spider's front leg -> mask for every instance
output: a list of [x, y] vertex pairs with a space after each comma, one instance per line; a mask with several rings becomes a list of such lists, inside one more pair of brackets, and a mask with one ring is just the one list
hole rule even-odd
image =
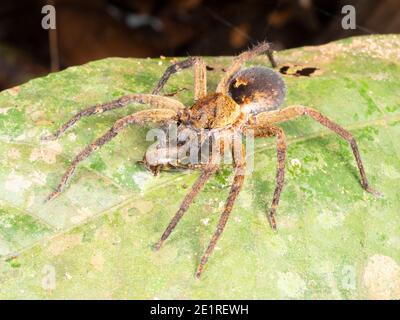
[[182, 103], [174, 99], [162, 96], [159, 96], [151, 94], [130, 94], [119, 99], [106, 103], [92, 106], [82, 110], [76, 114], [69, 120], [64, 124], [54, 133], [48, 136], [42, 138], [42, 140], [54, 140], [59, 138], [67, 130], [80, 120], [81, 118], [91, 116], [91, 115], [103, 113], [112, 110], [121, 108], [133, 103], [146, 104], [150, 105], [154, 108], [163, 108], [173, 110], [177, 112], [184, 109], [185, 107]]
[[[193, 185], [189, 193], [185, 197], [175, 215], [170, 222], [160, 239], [155, 246], [155, 250], [159, 250], [163, 244], [167, 239], [178, 223], [183, 216], [187, 211], [195, 198], [202, 189], [208, 180], [218, 169], [220, 165], [221, 155], [224, 151], [225, 146], [223, 140], [216, 139], [215, 143], [217, 147], [214, 153], [212, 153], [208, 162], [201, 171], [201, 175]], [[201, 144], [197, 144], [194, 148], [201, 148]]]
[[382, 194], [372, 189], [369, 184], [361, 158], [359, 150], [356, 141], [350, 132], [349, 132], [322, 114], [318, 111], [314, 109], [299, 105], [291, 106], [284, 109], [268, 113], [260, 113], [256, 118], [256, 123], [255, 128], [266, 123], [277, 123], [286, 121], [305, 115], [309, 116], [324, 126], [336, 133], [344, 139], [350, 144], [360, 174], [362, 187], [368, 192], [378, 197], [382, 197]]
[[124, 117], [116, 121], [112, 127], [103, 135], [85, 148], [75, 157], [70, 166], [65, 173], [56, 189], [47, 197], [46, 201], [50, 201], [56, 197], [62, 192], [75, 170], [78, 164], [85, 159], [92, 153], [108, 142], [120, 133], [126, 127], [131, 124], [143, 124], [151, 122], [156, 123], [161, 123], [171, 121], [176, 121], [180, 118], [177, 112], [169, 109], [151, 109], [149, 110], [144, 110]]
[[203, 59], [199, 57], [191, 57], [191, 58], [175, 63], [169, 66], [166, 70], [154, 89], [152, 93], [157, 95], [162, 89], [172, 74], [176, 73], [181, 70], [191, 67], [194, 67], [194, 100], [197, 100], [207, 95], [206, 65]]
[[244, 177], [246, 165], [245, 160], [245, 152], [241, 140], [237, 140], [235, 139], [232, 147], [234, 164], [235, 172], [233, 184], [231, 186], [230, 192], [226, 202], [224, 210], [220, 217], [218, 222], [217, 227], [209, 244], [206, 250], [201, 259], [200, 263], [196, 272], [196, 277], [199, 279], [203, 271], [204, 267], [207, 262], [209, 257], [213, 252], [217, 242], [221, 235], [225, 227], [233, 207], [235, 201], [240, 192], [244, 182]]

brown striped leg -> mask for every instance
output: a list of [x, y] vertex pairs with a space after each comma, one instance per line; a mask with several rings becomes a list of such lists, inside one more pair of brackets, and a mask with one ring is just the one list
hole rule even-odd
[[89, 107], [79, 112], [63, 125], [55, 133], [48, 136], [42, 138], [42, 140], [54, 140], [58, 138], [67, 130], [71, 127], [83, 117], [89, 116], [95, 114], [102, 113], [107, 111], [116, 109], [121, 108], [131, 103], [147, 104], [152, 106], [152, 108], [164, 108], [173, 110], [178, 111], [184, 109], [185, 107], [182, 103], [174, 99], [166, 97], [149, 94], [131, 94], [114, 101]]
[[155, 94], [159, 94], [171, 75], [179, 71], [194, 66], [194, 93], [195, 101], [207, 95], [206, 69], [206, 65], [204, 61], [199, 57], [191, 57], [191, 58], [175, 63], [168, 67], [154, 89], [152, 93]]
[[176, 226], [180, 220], [189, 208], [194, 199], [198, 194], [204, 186], [208, 179], [218, 170], [220, 162], [221, 156], [224, 151], [224, 144], [223, 140], [217, 140], [215, 141], [217, 148], [213, 151], [215, 151], [211, 156], [209, 161], [202, 171], [201, 175], [192, 187], [191, 191], [186, 195], [180, 207], [159, 240], [155, 246], [156, 251], [160, 249], [162, 245]]
[[352, 134], [343, 128], [326, 117], [316, 110], [309, 108], [304, 108], [304, 114], [308, 115], [323, 125], [336, 133], [346, 140], [350, 145], [358, 167], [361, 179], [361, 184], [364, 189], [368, 192], [376, 196], [381, 196], [381, 194], [370, 187], [361, 158], [357, 143]]
[[194, 199], [198, 194], [204, 186], [207, 181], [215, 172], [218, 168], [218, 164], [210, 164], [205, 167], [197, 181], [195, 182], [190, 191], [185, 197], [179, 209], [174, 216], [170, 222], [168, 226], [155, 246], [155, 250], [159, 250], [165, 241], [169, 236], [188, 209], [192, 203]]
[[266, 52], [272, 66], [274, 69], [277, 65], [273, 56], [273, 52], [271, 48], [269, 43], [263, 42], [249, 50], [242, 53], [235, 58], [234, 61], [224, 74], [224, 77], [220, 81], [215, 92], [226, 93], [229, 91], [229, 84], [232, 78], [243, 66], [247, 61], [252, 59], [256, 56]]
[[199, 279], [203, 271], [204, 267], [207, 262], [209, 257], [212, 253], [215, 247], [217, 242], [221, 235], [225, 227], [233, 207], [233, 205], [243, 185], [244, 180], [245, 168], [246, 167], [245, 162], [244, 149], [240, 146], [241, 150], [240, 157], [241, 158], [237, 157], [238, 154], [235, 149], [236, 143], [233, 148], [234, 157], [235, 165], [235, 174], [233, 183], [231, 187], [229, 195], [225, 204], [224, 210], [220, 217], [217, 227], [209, 244], [206, 250], [201, 259], [200, 263], [196, 272], [196, 277]]
[[286, 151], [286, 144], [285, 135], [282, 129], [272, 126], [261, 127], [263, 128], [258, 127], [258, 130], [255, 130], [254, 137], [268, 137], [275, 136], [277, 140], [277, 164], [276, 181], [276, 185], [272, 202], [269, 218], [270, 223], [273, 230], [276, 230], [276, 210], [278, 206], [282, 189], [284, 184], [285, 167]]
[[276, 123], [285, 121], [304, 115], [308, 115], [318, 122], [339, 135], [347, 141], [350, 145], [358, 167], [361, 179], [361, 184], [364, 189], [375, 196], [380, 197], [382, 196], [382, 194], [372, 189], [369, 185], [356, 141], [350, 132], [349, 132], [314, 109], [298, 105], [296, 106], [291, 106], [281, 110], [272, 113], [268, 115], [267, 113], [258, 115], [256, 118], [256, 127], [262, 125], [265, 123]]
[[152, 109], [150, 110], [144, 110], [127, 116], [120, 119], [103, 135], [85, 148], [75, 157], [70, 166], [65, 173], [56, 189], [47, 197], [46, 202], [51, 200], [58, 196], [62, 192], [75, 170], [78, 164], [85, 159], [92, 153], [108, 142], [118, 134], [123, 129], [132, 124], [142, 124], [150, 122], [160, 123], [178, 119], [178, 117], [175, 111], [167, 109]]

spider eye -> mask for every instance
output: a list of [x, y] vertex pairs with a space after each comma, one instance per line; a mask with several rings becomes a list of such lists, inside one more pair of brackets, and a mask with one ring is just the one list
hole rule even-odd
[[280, 75], [271, 69], [263, 67], [254, 67], [239, 71], [232, 79], [229, 86], [229, 93], [235, 102], [242, 106], [245, 105], [253, 115], [262, 112], [269, 111], [278, 109], [285, 99], [286, 93], [286, 86], [284, 81]]

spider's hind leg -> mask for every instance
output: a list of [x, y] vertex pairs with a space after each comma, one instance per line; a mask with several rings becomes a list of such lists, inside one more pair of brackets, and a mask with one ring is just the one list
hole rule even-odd
[[277, 142], [276, 146], [277, 152], [277, 163], [276, 180], [276, 184], [269, 217], [270, 224], [273, 230], [276, 230], [276, 212], [279, 202], [284, 183], [285, 170], [286, 148], [287, 150], [285, 135], [282, 129], [278, 127], [266, 125], [267, 126], [261, 126], [256, 128], [254, 132], [254, 137], [268, 137], [275, 136]]
[[263, 123], [277, 123], [286, 121], [305, 115], [309, 116], [337, 134], [347, 141], [350, 145], [360, 174], [361, 182], [362, 187], [368, 192], [377, 197], [381, 197], [383, 195], [370, 187], [365, 171], [361, 158], [357, 143], [352, 134], [325, 116], [315, 109], [299, 105], [294, 105], [272, 113], [259, 114], [256, 118], [257, 125], [255, 125], [255, 128]]

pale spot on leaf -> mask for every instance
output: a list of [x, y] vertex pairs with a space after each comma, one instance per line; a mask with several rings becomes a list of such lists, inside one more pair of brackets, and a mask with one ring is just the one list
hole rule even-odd
[[149, 201], [139, 200], [135, 202], [134, 207], [142, 214], [144, 214], [150, 212], [152, 210], [153, 206], [152, 202]]
[[90, 263], [96, 270], [101, 271], [103, 267], [105, 261], [103, 256], [101, 252], [96, 252], [92, 257]]
[[27, 208], [33, 207], [31, 206], [34, 204], [35, 200], [35, 194], [33, 192], [28, 196], [27, 203]]
[[303, 298], [304, 294], [307, 289], [305, 281], [296, 273], [292, 272], [287, 272], [283, 273], [278, 271], [278, 283], [277, 281], [278, 288], [282, 296], [289, 298]]
[[84, 207], [77, 209], [78, 214], [70, 218], [71, 223], [76, 224], [80, 223], [87, 219], [88, 217], [92, 216], [92, 212], [88, 208]]
[[68, 136], [68, 140], [72, 142], [75, 142], [77, 137], [76, 138], [76, 134], [74, 133], [70, 133]]
[[4, 115], [8, 113], [7, 112], [12, 108], [9, 107], [7, 108], [0, 108], [0, 114]]
[[368, 262], [364, 270], [363, 279], [363, 284], [367, 290], [370, 299], [400, 299], [400, 267], [395, 260], [387, 256], [377, 254], [369, 258]]
[[71, 280], [72, 278], [72, 276], [68, 273], [66, 272], [64, 275], [66, 280]]
[[30, 118], [36, 123], [41, 120], [45, 117], [45, 115], [44, 111], [40, 110], [37, 110], [35, 111], [30, 114]]
[[34, 161], [41, 160], [47, 163], [52, 164], [56, 162], [56, 156], [61, 153], [62, 153], [63, 149], [61, 145], [58, 141], [46, 141], [38, 148], [33, 149], [29, 159], [33, 162]]
[[296, 159], [291, 159], [290, 163], [292, 167], [299, 168], [301, 167], [301, 163], [299, 159], [295, 158]]
[[45, 185], [46, 183], [46, 179], [47, 175], [42, 172], [35, 170], [29, 175], [30, 180], [35, 184], [41, 186]]
[[81, 243], [81, 235], [77, 234], [74, 234], [70, 235], [64, 235], [60, 237], [53, 239], [52, 240], [47, 248], [50, 253], [54, 255], [58, 255], [69, 249], [70, 249]]
[[8, 158], [13, 159], [11, 160], [16, 160], [20, 158], [21, 156], [20, 152], [19, 150], [15, 148], [11, 148], [8, 152], [7, 154]]
[[282, 256], [286, 254], [288, 250], [285, 240], [283, 240], [280, 236], [276, 236], [270, 239], [270, 240], [267, 245], [266, 243], [267, 250], [272, 252], [278, 256]]
[[138, 172], [134, 174], [133, 173], [132, 178], [141, 191], [142, 192], [144, 191], [146, 182], [150, 180], [153, 176], [151, 173], [147, 172]]
[[330, 229], [337, 226], [341, 225], [344, 221], [345, 219], [345, 215], [341, 212], [339, 212], [329, 211], [326, 210], [321, 212], [320, 213], [317, 218], [318, 222], [318, 223], [322, 228], [326, 229]]
[[17, 175], [13, 172], [8, 175], [8, 176], [5, 182], [5, 189], [12, 192], [22, 192], [27, 189], [32, 185], [31, 181], [21, 176]]

